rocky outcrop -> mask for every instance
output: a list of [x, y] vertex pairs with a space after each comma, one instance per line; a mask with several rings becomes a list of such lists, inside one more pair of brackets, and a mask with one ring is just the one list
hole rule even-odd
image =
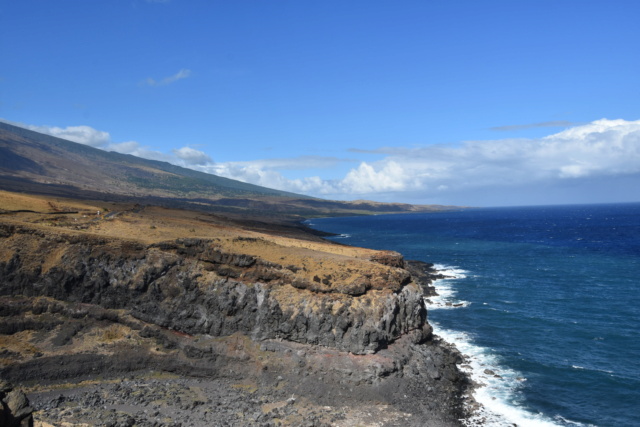
[[410, 260], [405, 262], [405, 267], [416, 283], [417, 283], [421, 286], [424, 297], [436, 296], [437, 294], [435, 288], [432, 284], [435, 280], [447, 278], [438, 271], [435, 269], [434, 264], [415, 260]]
[[399, 268], [405, 268], [405, 262], [403, 257], [400, 253], [393, 251], [380, 251], [370, 258], [372, 261], [377, 262], [381, 264]]
[[[28, 395], [39, 419], [58, 425], [65, 421], [78, 424], [99, 420], [106, 425], [157, 425], [162, 420], [197, 426], [211, 425], [211, 419], [232, 425], [299, 425], [301, 420], [316, 419], [311, 425], [333, 425], [342, 416], [352, 424], [459, 426], [465, 412], [462, 402], [468, 383], [456, 366], [461, 360], [458, 352], [432, 336], [422, 296], [436, 273], [429, 264], [406, 262], [398, 253], [365, 251], [360, 258], [328, 251], [319, 253], [298, 246], [282, 248], [273, 242], [232, 236], [224, 239], [180, 239], [151, 244], [79, 233], [51, 232], [34, 227], [0, 224], [0, 340], [8, 345], [0, 351], [0, 377], [18, 383], [75, 381], [79, 378], [117, 378], [132, 381], [132, 373], [141, 373], [146, 393], [128, 393], [110, 383], [67, 387], [55, 395], [38, 387]], [[14, 393], [2, 409], [0, 425], [10, 425], [8, 419], [28, 423], [30, 411]], [[184, 389], [167, 394], [176, 377], [155, 376], [154, 371], [177, 376]], [[201, 389], [200, 381], [215, 382], [207, 392], [197, 393], [189, 400], [189, 390]], [[385, 406], [383, 421], [377, 417], [381, 402]]]
[[26, 395], [21, 391], [15, 388], [8, 382], [0, 380], [0, 426], [11, 427], [33, 427], [33, 418], [32, 414], [34, 410], [30, 405]]
[[297, 266], [283, 266], [252, 255], [228, 252], [214, 240], [186, 239], [147, 245], [129, 241], [86, 236], [44, 233], [31, 228], [5, 225], [0, 230], [2, 253], [0, 260], [0, 295], [48, 296], [57, 300], [95, 305], [110, 309], [126, 310], [133, 316], [143, 321], [192, 335], [228, 336], [240, 332], [257, 340], [280, 339], [307, 344], [317, 344], [356, 354], [374, 353], [405, 335], [414, 343], [424, 342], [431, 334], [420, 287], [405, 269], [402, 257], [397, 253], [383, 252], [371, 262], [373, 273], [365, 271], [342, 279], [327, 275], [310, 277]]

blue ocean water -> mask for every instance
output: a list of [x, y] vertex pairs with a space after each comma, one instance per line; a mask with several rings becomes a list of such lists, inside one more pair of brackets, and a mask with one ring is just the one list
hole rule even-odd
[[476, 390], [475, 397], [486, 409], [469, 425], [549, 425], [640, 426], [640, 204], [567, 206], [470, 209], [450, 212], [319, 219], [309, 221], [314, 228], [341, 234], [336, 240], [346, 244], [401, 252], [406, 258], [435, 263], [451, 277], [436, 283], [440, 296], [429, 301], [429, 319], [438, 334], [455, 345], [469, 357], [463, 368], [485, 386]]

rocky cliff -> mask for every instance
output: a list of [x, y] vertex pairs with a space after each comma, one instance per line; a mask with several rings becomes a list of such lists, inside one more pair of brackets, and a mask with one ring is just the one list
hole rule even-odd
[[[297, 266], [285, 266], [243, 253], [228, 253], [215, 241], [199, 239], [181, 239], [149, 245], [89, 236], [53, 235], [18, 226], [0, 226], [1, 249], [0, 274], [0, 293], [4, 295], [45, 296], [62, 301], [92, 304], [111, 309], [127, 310], [134, 317], [146, 322], [192, 335], [228, 336], [240, 331], [255, 340], [277, 338], [300, 343], [322, 345], [357, 354], [374, 353], [404, 335], [410, 335], [413, 342], [424, 342], [430, 334], [420, 287], [413, 282], [398, 254], [387, 254], [358, 264], [372, 264], [342, 277], [315, 274], [310, 278]], [[245, 239], [243, 243], [263, 243]]]
[[[53, 414], [59, 405], [40, 393], [34, 381], [82, 378], [89, 374], [115, 375], [149, 369], [210, 378], [234, 378], [252, 389], [251, 396], [264, 396], [263, 413], [270, 398], [285, 398], [283, 392], [308, 399], [305, 409], [377, 402], [391, 405], [387, 413], [418, 415], [410, 421], [398, 414], [399, 425], [420, 425], [426, 419], [438, 425], [455, 425], [462, 413], [461, 396], [468, 384], [456, 368], [460, 355], [433, 339], [423, 299], [426, 275], [420, 284], [415, 266], [411, 273], [398, 253], [363, 250], [357, 253], [338, 245], [301, 243], [287, 239], [236, 232], [206, 237], [162, 239], [122, 238], [10, 221], [0, 222], [0, 336], [5, 348], [0, 355], [0, 377], [35, 387], [32, 397]], [[190, 425], [199, 425], [193, 418], [185, 418]], [[318, 420], [334, 420], [315, 413]], [[298, 416], [289, 409], [289, 421]], [[140, 426], [148, 418], [139, 414]]]

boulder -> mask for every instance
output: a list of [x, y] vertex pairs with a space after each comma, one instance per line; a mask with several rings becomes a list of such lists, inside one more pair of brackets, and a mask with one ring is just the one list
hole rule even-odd
[[30, 405], [26, 396], [22, 391], [13, 388], [11, 384], [5, 381], [0, 380], [0, 398], [1, 402], [0, 413], [0, 425], [8, 427], [33, 427], [33, 418], [32, 414], [34, 410]]

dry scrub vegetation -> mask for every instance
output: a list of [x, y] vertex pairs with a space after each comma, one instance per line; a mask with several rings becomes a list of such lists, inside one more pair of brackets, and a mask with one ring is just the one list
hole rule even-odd
[[[331, 243], [309, 235], [291, 235], [291, 231], [280, 227], [258, 231], [250, 226], [245, 226], [241, 220], [232, 220], [209, 213], [124, 203], [109, 203], [97, 201], [87, 201], [20, 194], [0, 191], [0, 221], [8, 224], [25, 225], [55, 233], [88, 234], [121, 241], [133, 241], [146, 245], [183, 238], [194, 238], [210, 240], [223, 251], [254, 256], [284, 266], [291, 265], [299, 267], [298, 274], [311, 281], [349, 281], [365, 272], [376, 275], [376, 269], [386, 269], [386, 267], [368, 262], [376, 251]], [[44, 272], [59, 260], [60, 253], [49, 252], [43, 248], [39, 262]], [[7, 250], [0, 261], [11, 255]]]

